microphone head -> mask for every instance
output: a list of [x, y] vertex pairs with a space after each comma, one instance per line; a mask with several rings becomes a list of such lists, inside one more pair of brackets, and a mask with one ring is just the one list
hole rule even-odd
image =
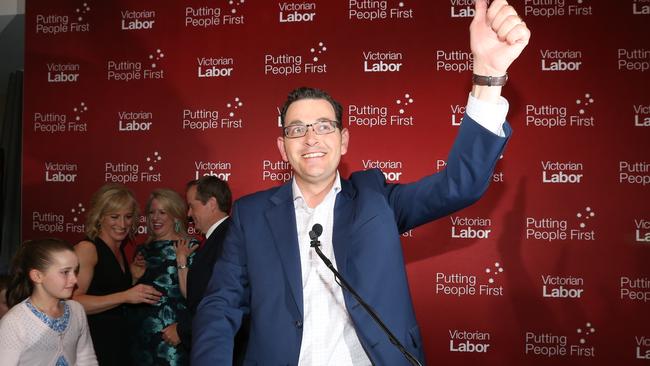
[[321, 225], [317, 223], [313, 225], [312, 229], [309, 233], [310, 239], [313, 240], [317, 239], [322, 233], [323, 229], [322, 225]]

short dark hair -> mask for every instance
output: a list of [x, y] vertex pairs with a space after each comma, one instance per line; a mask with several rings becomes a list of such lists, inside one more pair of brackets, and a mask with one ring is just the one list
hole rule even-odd
[[197, 187], [197, 197], [204, 205], [211, 197], [215, 197], [220, 210], [225, 213], [230, 213], [232, 202], [232, 194], [227, 182], [215, 176], [203, 176], [199, 179], [188, 182], [186, 189], [189, 190], [193, 185]]
[[334, 110], [337, 122], [337, 127], [342, 129], [343, 108], [339, 102], [334, 99], [326, 92], [316, 88], [300, 87], [293, 90], [289, 93], [285, 102], [281, 110], [281, 120], [282, 126], [285, 126], [285, 119], [287, 110], [292, 103], [304, 99], [323, 99], [330, 103]]

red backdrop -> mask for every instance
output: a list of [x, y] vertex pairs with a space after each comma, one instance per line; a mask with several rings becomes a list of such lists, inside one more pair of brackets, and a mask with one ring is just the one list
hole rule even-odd
[[[302, 84], [326, 89], [346, 106], [344, 122], [351, 131], [351, 149], [341, 165], [344, 177], [355, 170], [381, 166], [391, 181], [406, 182], [442, 169], [468, 95], [472, 63], [467, 43], [474, 0], [424, 1], [246, 1], [55, 1], [27, 1], [23, 197], [23, 238], [57, 235], [75, 242], [83, 237], [83, 223], [91, 194], [104, 182], [123, 182], [133, 189], [142, 205], [153, 188], [169, 187], [182, 192], [187, 181], [208, 173], [227, 179], [236, 197], [286, 181], [291, 174], [276, 150], [278, 110], [290, 90]], [[508, 118], [515, 131], [486, 196], [474, 206], [405, 234], [403, 243], [410, 285], [429, 363], [446, 365], [538, 365], [577, 365], [646, 364], [650, 358], [650, 271], [647, 264], [650, 257], [650, 160], [649, 37], [650, 2], [646, 0], [527, 0], [512, 2], [533, 32], [532, 42], [510, 70], [510, 80], [504, 92], [511, 105]]]

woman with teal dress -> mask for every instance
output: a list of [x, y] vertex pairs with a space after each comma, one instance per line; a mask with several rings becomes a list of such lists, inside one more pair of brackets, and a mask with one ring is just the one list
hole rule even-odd
[[176, 330], [176, 322], [187, 310], [185, 300], [187, 269], [191, 264], [194, 252], [198, 246], [198, 241], [187, 238], [187, 210], [185, 201], [174, 190], [164, 189], [156, 189], [150, 196], [146, 205], [148, 239], [137, 251], [135, 262], [143, 263], [140, 267], [144, 272], [138, 282], [153, 286], [163, 294], [155, 306], [134, 306], [130, 311], [132, 330], [131, 352], [135, 365], [189, 365], [189, 357], [186, 348], [181, 346]]

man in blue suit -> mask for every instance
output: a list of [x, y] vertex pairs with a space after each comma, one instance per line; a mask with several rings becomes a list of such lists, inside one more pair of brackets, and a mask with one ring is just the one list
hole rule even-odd
[[315, 223], [322, 225], [321, 248], [347, 281], [374, 309], [408, 352], [424, 363], [422, 343], [409, 292], [400, 240], [401, 233], [467, 206], [477, 200], [487, 188], [495, 165], [511, 132], [505, 120], [508, 105], [500, 95], [507, 68], [527, 44], [530, 33], [513, 8], [502, 0], [496, 0], [489, 7], [486, 0], [477, 0], [475, 17], [470, 28], [475, 73], [465, 117], [448, 158], [445, 170], [409, 184], [387, 184], [379, 169], [353, 173], [347, 181], [339, 176], [338, 165], [349, 146], [350, 132], [342, 126], [342, 106], [319, 89], [299, 88], [291, 93], [282, 110], [283, 133], [276, 141], [282, 158], [291, 164], [294, 179], [285, 185], [241, 198], [235, 204], [222, 255], [216, 263], [210, 283], [193, 322], [192, 365], [197, 366], [230, 365], [234, 337], [245, 315], [250, 315], [250, 332], [244, 365], [406, 365], [410, 364], [356, 301], [338, 286], [332, 274], [310, 247], [309, 233]]

